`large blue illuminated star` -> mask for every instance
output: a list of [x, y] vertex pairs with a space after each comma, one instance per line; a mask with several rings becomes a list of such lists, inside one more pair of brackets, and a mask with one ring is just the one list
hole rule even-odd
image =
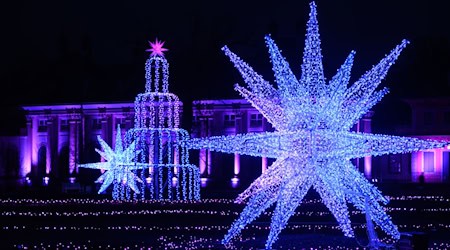
[[107, 170], [95, 181], [98, 183], [102, 183], [102, 184], [98, 192], [99, 194], [105, 191], [111, 184], [118, 185], [122, 185], [124, 184], [130, 187], [134, 192], [139, 194], [140, 192], [136, 182], [142, 183], [144, 182], [131, 171], [148, 167], [143, 164], [138, 164], [133, 161], [135, 155], [137, 155], [135, 151], [136, 147], [134, 142], [130, 144], [124, 151], [120, 128], [118, 125], [114, 151], [99, 135], [97, 138], [102, 150], [95, 149], [105, 161], [96, 163], [80, 164], [79, 167]]
[[349, 159], [395, 153], [401, 153], [446, 146], [447, 142], [442, 142], [395, 136], [350, 132], [351, 127], [387, 93], [387, 89], [375, 91], [408, 41], [404, 40], [376, 65], [352, 85], [348, 86], [354, 55], [353, 50], [334, 77], [327, 84], [323, 73], [322, 58], [317, 18], [316, 5], [312, 1], [310, 16], [307, 26], [307, 32], [300, 79], [296, 78], [285, 59], [270, 36], [265, 37], [278, 89], [266, 81], [248, 65], [226, 47], [222, 48], [244, 78], [248, 88], [236, 85], [235, 89], [257, 109], [258, 109], [277, 131], [271, 132], [192, 139], [189, 146], [193, 148], [208, 148], [216, 151], [277, 158], [275, 162], [238, 197], [237, 202], [249, 201], [240, 216], [233, 224], [222, 242], [226, 244], [248, 224], [254, 220], [269, 207], [276, 203], [266, 247], [270, 248], [311, 187], [319, 193], [323, 202], [335, 217], [345, 235], [349, 237], [354, 237], [348, 210], [347, 201], [363, 212], [370, 212], [372, 220], [384, 231], [397, 240], [401, 235], [382, 206], [388, 202], [375, 186], [369, 183], [350, 161]]

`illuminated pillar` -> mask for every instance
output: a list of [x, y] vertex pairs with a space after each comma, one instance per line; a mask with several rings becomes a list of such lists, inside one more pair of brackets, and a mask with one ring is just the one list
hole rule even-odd
[[[211, 151], [207, 149], [200, 149], [199, 152], [199, 161], [200, 175], [205, 176], [211, 176], [212, 172], [211, 165]], [[202, 116], [198, 118], [200, 121], [200, 137], [207, 137], [211, 136], [210, 126], [211, 126], [212, 117], [208, 116], [211, 114], [203, 114]]]
[[[372, 178], [372, 160], [371, 162], [372, 157], [370, 156], [365, 156], [364, 159], [364, 174], [368, 180]], [[372, 113], [367, 114], [369, 115], [364, 116], [364, 118], [362, 119], [364, 131], [362, 132], [367, 133], [371, 133], [371, 119]]]
[[414, 182], [419, 182], [419, 176], [424, 172], [423, 159], [423, 151], [420, 151], [416, 152], [412, 152], [411, 155], [411, 181]]
[[[360, 158], [356, 158], [355, 161], [356, 168], [359, 172], [361, 170], [360, 167]], [[359, 132], [357, 133], [361, 132], [361, 124], [359, 120], [356, 124], [356, 132]]]
[[199, 156], [199, 160], [200, 174], [203, 175], [205, 174], [205, 172], [207, 164], [207, 150], [205, 149], [200, 149]]
[[31, 173], [32, 167], [32, 158], [31, 160], [32, 154], [31, 155], [32, 145], [32, 121], [28, 116], [27, 118], [26, 124], [27, 130], [27, 136], [20, 137], [20, 149], [21, 147], [20, 154], [20, 167], [19, 176], [24, 178], [27, 174]]
[[76, 148], [77, 144], [76, 129], [76, 120], [72, 119], [70, 119], [69, 122], [69, 174], [71, 175], [75, 174], [76, 164]]
[[[111, 144], [114, 149], [115, 147], [115, 141], [114, 137], [115, 139], [117, 135], [117, 128], [115, 120], [115, 117], [112, 113], [111, 116], [111, 128], [113, 128], [109, 131], [111, 131], [110, 136], [111, 139], [112, 137]], [[123, 129], [123, 126], [120, 127]]]
[[108, 132], [108, 120], [107, 118], [103, 118], [102, 120], [101, 118], [101, 136], [104, 141], [111, 145], [109, 138], [110, 138]]
[[265, 172], [267, 169], [267, 157], [263, 157], [261, 158], [262, 160], [262, 173], [266, 173]]
[[[236, 110], [234, 111], [235, 115], [235, 134], [238, 134], [242, 132], [242, 113], [238, 110]], [[240, 155], [237, 153], [235, 153], [234, 156], [234, 177], [237, 178], [240, 172]]]
[[79, 139], [80, 141], [79, 134], [79, 126], [81, 121], [79, 117], [72, 117], [69, 121], [69, 175], [72, 175], [78, 173], [78, 167], [77, 163], [79, 158]]
[[52, 118], [48, 118], [46, 122], [47, 128], [47, 134], [46, 153], [46, 175], [49, 175], [51, 170], [52, 161], [52, 135], [53, 123]]
[[[29, 136], [20, 136], [20, 164], [19, 177], [23, 178], [24, 177], [31, 172], [31, 160], [30, 151], [29, 140]], [[29, 126], [27, 121], [27, 131]]]
[[[149, 167], [149, 173], [152, 174], [153, 172], [154, 167], [153, 166], [155, 155], [154, 157], [154, 152], [155, 148], [153, 144], [150, 144], [149, 151], [149, 165], [152, 167]], [[153, 131], [150, 133], [154, 133]]]
[[173, 151], [173, 155], [174, 159], [173, 158], [173, 163], [175, 166], [173, 170], [175, 175], [178, 173], [179, 157], [179, 152], [178, 147], [175, 147]]
[[33, 170], [34, 175], [37, 175], [38, 155], [38, 142], [37, 138], [38, 122], [38, 118], [33, 116], [32, 121], [30, 137], [30, 145], [31, 161], [31, 165], [33, 169], [34, 167], [34, 172]]
[[133, 127], [132, 124], [132, 118], [131, 118], [128, 116], [127, 116], [125, 121], [126, 123], [126, 130], [128, 130]]
[[210, 176], [212, 175], [212, 171], [211, 156], [211, 152], [208, 148], [207, 153], [207, 175]]
[[32, 123], [33, 125], [32, 119], [28, 118], [27, 121], [27, 138], [26, 142], [27, 148], [27, 154], [26, 156], [29, 163], [28, 167], [31, 172], [33, 164], [32, 154], [33, 150], [33, 145], [32, 147], [33, 142], [32, 137], [33, 139], [32, 133], [33, 135], [32, 127]]
[[[101, 135], [102, 139], [108, 143], [109, 143], [108, 136], [108, 131], [107, 120], [105, 119], [101, 119]], [[101, 162], [105, 162], [107, 160], [102, 157], [100, 158]], [[102, 174], [106, 171], [104, 169], [100, 169], [100, 171]]]
[[240, 155], [237, 153], [235, 153], [234, 156], [234, 177], [238, 177], [238, 176], [240, 172]]

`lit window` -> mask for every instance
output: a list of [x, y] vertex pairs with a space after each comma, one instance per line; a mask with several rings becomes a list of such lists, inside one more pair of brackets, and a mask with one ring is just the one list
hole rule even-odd
[[43, 132], [47, 131], [47, 120], [46, 120], [42, 119], [44, 120], [39, 120], [38, 128], [38, 132]]
[[263, 117], [262, 114], [251, 114], [250, 117], [250, 127], [261, 127], [262, 125], [262, 121]]
[[97, 118], [93, 118], [95, 119], [92, 119], [92, 129], [98, 130], [102, 128], [102, 124], [101, 119]]
[[60, 122], [60, 130], [63, 131], [68, 131], [68, 120], [66, 119], [61, 119]]
[[434, 172], [435, 167], [434, 156], [434, 152], [424, 152], [423, 158], [424, 166], [424, 172], [430, 173]]
[[121, 128], [125, 128], [126, 126], [126, 118], [116, 118], [116, 126], [120, 124]]
[[235, 122], [236, 118], [235, 115], [231, 115], [228, 114], [224, 115], [224, 126], [227, 127], [233, 127], [235, 126]]

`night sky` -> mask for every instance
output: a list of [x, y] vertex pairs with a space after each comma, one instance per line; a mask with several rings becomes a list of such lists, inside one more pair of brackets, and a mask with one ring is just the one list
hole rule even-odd
[[[166, 41], [165, 46], [169, 51], [165, 54], [170, 64], [169, 90], [178, 95], [184, 103], [185, 118], [183, 127], [190, 128], [191, 101], [205, 99], [240, 98], [233, 88], [234, 83], [244, 83], [237, 71], [219, 49], [226, 44], [269, 81], [273, 81], [273, 74], [264, 41], [264, 35], [271, 34], [289, 62], [294, 72], [299, 76], [306, 24], [309, 11], [309, 1], [235, 1], [83, 1], [13, 1], [0, 9], [1, 34], [0, 79], [2, 88], [0, 92], [1, 104], [10, 122], [1, 122], [0, 134], [16, 133], [17, 123], [24, 125], [21, 114], [15, 111], [20, 105], [39, 104], [132, 101], [136, 95], [144, 90], [144, 66], [148, 53], [144, 51], [155, 38]], [[380, 86], [388, 86], [392, 92], [376, 107], [376, 119], [387, 126], [404, 122], [402, 115], [396, 115], [396, 107], [402, 107], [401, 98], [412, 97], [450, 96], [450, 9], [446, 0], [436, 1], [395, 1], [391, 0], [365, 1], [354, 0], [332, 1], [318, 0], [317, 4], [326, 79], [331, 78], [351, 50], [357, 50], [351, 82], [355, 81], [381, 59], [404, 38], [411, 41]]]

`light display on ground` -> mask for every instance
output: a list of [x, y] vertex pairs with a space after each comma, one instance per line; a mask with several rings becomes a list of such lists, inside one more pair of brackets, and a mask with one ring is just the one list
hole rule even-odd
[[118, 125], [116, 133], [115, 147], [114, 150], [98, 135], [98, 141], [103, 151], [95, 149], [105, 161], [105, 162], [83, 164], [79, 164], [78, 167], [105, 170], [105, 171], [96, 181], [96, 183], [102, 183], [98, 193], [102, 193], [113, 183], [113, 190], [112, 195], [113, 199], [117, 200], [130, 199], [130, 189], [137, 193], [140, 193], [137, 183], [144, 183], [141, 179], [135, 175], [134, 171], [138, 169], [144, 169], [149, 167], [142, 164], [135, 164], [133, 160], [134, 160], [136, 148], [133, 141], [124, 151], [122, 139], [122, 134], [120, 129], [120, 125]]
[[164, 42], [155, 41], [148, 50], [151, 54], [145, 65], [146, 77], [145, 92], [137, 95], [135, 101], [135, 114], [134, 127], [126, 132], [126, 143], [136, 143], [135, 158], [136, 164], [148, 166], [149, 171], [140, 171], [139, 175], [142, 180], [146, 179], [147, 185], [141, 185], [141, 191], [137, 197], [143, 199], [169, 199], [196, 200], [200, 199], [200, 179], [198, 167], [189, 163], [189, 154], [187, 148], [180, 142], [189, 140], [189, 135], [186, 130], [179, 128], [179, 115], [181, 103], [178, 96], [168, 91], [169, 64], [162, 53], [168, 49], [163, 48]]
[[246, 207], [234, 223], [222, 242], [227, 245], [248, 224], [255, 220], [264, 211], [276, 203], [266, 247], [270, 248], [311, 187], [318, 192], [327, 208], [332, 212], [345, 236], [354, 237], [354, 231], [351, 226], [347, 204], [349, 202], [362, 211], [370, 213], [372, 220], [383, 230], [394, 239], [399, 239], [400, 233], [387, 214], [382, 205], [387, 204], [388, 199], [382, 195], [376, 187], [369, 183], [350, 161], [350, 159], [394, 153], [402, 153], [447, 146], [447, 142], [374, 134], [351, 132], [351, 127], [387, 93], [387, 89], [376, 90], [408, 41], [404, 40], [376, 65], [353, 84], [347, 88], [355, 52], [352, 51], [336, 74], [327, 84], [324, 76], [317, 18], [316, 5], [312, 1], [310, 16], [308, 23], [300, 79], [296, 78], [277, 46], [270, 36], [265, 37], [278, 89], [266, 81], [248, 65], [226, 47], [222, 49], [239, 71], [247, 84], [248, 88], [236, 85], [235, 89], [257, 109], [261, 112], [277, 131], [272, 132], [192, 139], [189, 143], [189, 147], [195, 149], [208, 148], [215, 151], [276, 158], [275, 162], [238, 197], [237, 202], [248, 201]]
[[[57, 248], [72, 249], [86, 248], [145, 249], [189, 249], [189, 245], [196, 249], [221, 249], [220, 242], [222, 236], [229, 228], [228, 224], [238, 215], [244, 204], [236, 204], [230, 199], [202, 199], [198, 201], [184, 200], [147, 200], [141, 201], [86, 198], [60, 198], [54, 199], [44, 198], [0, 199], [2, 210], [0, 214], [0, 232], [8, 237], [3, 238], [3, 248], [19, 248], [19, 244], [25, 248], [53, 249]], [[288, 249], [357, 249], [366, 249], [358, 245], [356, 241], [340, 236], [340, 230], [321, 203], [321, 200], [315, 197], [305, 197], [303, 207], [293, 215], [292, 222], [287, 225], [283, 234], [277, 244], [277, 248]], [[428, 236], [430, 249], [442, 249], [450, 243], [447, 236], [450, 231], [448, 193], [444, 196], [390, 196], [392, 202], [386, 208], [391, 208], [399, 222], [398, 226], [404, 233], [423, 232]], [[265, 236], [270, 230], [270, 221], [271, 211], [266, 211], [259, 223], [249, 225], [246, 231], [234, 240], [230, 249], [262, 249]], [[366, 226], [363, 222], [364, 215], [358, 214], [352, 224], [356, 237], [360, 239], [360, 243], [366, 243], [364, 233]], [[431, 208], [446, 208], [446, 211], [427, 211]], [[392, 239], [382, 237], [383, 242], [393, 243]], [[323, 213], [307, 213], [310, 211], [323, 211]], [[352, 207], [349, 212], [359, 212]], [[411, 208], [421, 207], [420, 212]], [[39, 235], [38, 241], [33, 235]]]

